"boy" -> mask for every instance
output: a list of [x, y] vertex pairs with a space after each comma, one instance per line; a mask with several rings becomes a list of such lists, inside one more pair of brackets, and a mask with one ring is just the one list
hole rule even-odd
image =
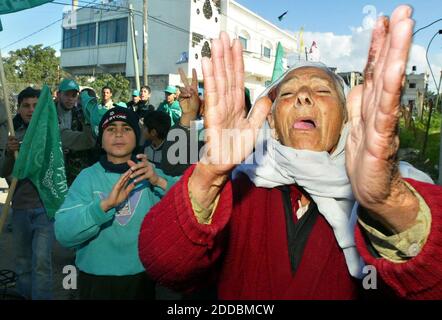
[[154, 283], [148, 278], [138, 257], [137, 242], [141, 222], [152, 206], [157, 203], [174, 182], [159, 170], [154, 169], [148, 162], [145, 155], [137, 154], [137, 143], [140, 133], [137, 115], [129, 108], [115, 107], [104, 114], [99, 126], [97, 141], [105, 152], [97, 163], [81, 172], [72, 185], [63, 205], [56, 214], [55, 231], [57, 240], [64, 246], [77, 248], [76, 264], [80, 271], [79, 284], [79, 299], [154, 299]]
[[144, 137], [147, 143], [151, 144], [145, 147], [144, 152], [147, 156], [148, 160], [153, 163], [156, 167], [161, 169], [160, 165], [162, 160], [162, 148], [164, 143], [166, 139], [171, 126], [170, 118], [168, 114], [160, 111], [151, 111], [146, 114], [144, 118]]
[[[53, 220], [48, 217], [37, 190], [31, 181], [27, 179], [19, 180], [12, 201], [12, 223], [14, 248], [16, 255], [16, 272], [18, 276], [17, 287], [18, 293], [25, 298], [35, 300], [46, 299], [52, 299], [52, 246], [54, 241]], [[14, 166], [14, 152], [19, 150], [37, 104], [40, 91], [29, 87], [18, 93], [18, 112], [13, 121], [15, 136], [8, 137], [5, 162], [0, 175], [9, 179]]]

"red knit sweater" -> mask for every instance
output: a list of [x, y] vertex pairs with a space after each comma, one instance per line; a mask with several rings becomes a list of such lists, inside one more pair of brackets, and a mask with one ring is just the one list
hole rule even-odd
[[[343, 254], [336, 241], [332, 230], [321, 214], [317, 220], [310, 234], [299, 265], [295, 273], [291, 272], [288, 250], [283, 204], [280, 191], [276, 189], [257, 188], [245, 177], [226, 184], [210, 225], [199, 224], [194, 216], [188, 194], [188, 178], [194, 170], [191, 166], [180, 180], [157, 205], [153, 207], [143, 222], [139, 239], [139, 249], [140, 257], [150, 276], [164, 285], [180, 291], [191, 291], [216, 281], [219, 299], [353, 299], [358, 297], [358, 282], [349, 275]], [[384, 259], [376, 259], [369, 253], [360, 229], [355, 230], [358, 248], [366, 262], [375, 266], [381, 279], [394, 290], [396, 295], [407, 298], [442, 298], [442, 200], [442, 187], [411, 181], [412, 184], [424, 198], [432, 212], [432, 222], [431, 233], [425, 246], [418, 256], [402, 264], [391, 263]], [[384, 295], [381, 289], [378, 295]]]

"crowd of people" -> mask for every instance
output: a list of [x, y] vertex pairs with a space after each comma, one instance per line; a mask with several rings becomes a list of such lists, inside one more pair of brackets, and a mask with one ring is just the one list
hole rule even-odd
[[[190, 129], [190, 121], [199, 119], [200, 98], [193, 99], [193, 107], [182, 110], [177, 99], [177, 87], [168, 86], [165, 90], [165, 100], [157, 109], [149, 103], [151, 92], [150, 86], [143, 86], [140, 91], [134, 90], [129, 103], [115, 103], [112, 98], [113, 90], [109, 85], [102, 88], [100, 101], [94, 90], [87, 88], [80, 91], [80, 86], [72, 79], [64, 79], [60, 83], [54, 100], [58, 116], [61, 140], [64, 156], [67, 181], [70, 190], [63, 206], [56, 217], [56, 227], [54, 231], [54, 220], [48, 217], [37, 190], [29, 179], [19, 180], [12, 199], [12, 220], [13, 240], [16, 257], [17, 289], [20, 295], [28, 299], [52, 299], [52, 249], [55, 238], [65, 247], [74, 247], [90, 240], [84, 230], [92, 231], [90, 225], [79, 225], [76, 234], [72, 226], [85, 219], [91, 222], [88, 209], [82, 212], [78, 206], [73, 210], [81, 214], [72, 214], [66, 208], [80, 200], [77, 192], [89, 191], [88, 196], [91, 203], [98, 199], [107, 199], [112, 193], [114, 185], [118, 185], [121, 170], [129, 168], [128, 161], [140, 171], [150, 170], [165, 178], [170, 187], [190, 164], [183, 163], [181, 170], [167, 176], [160, 170], [164, 166], [169, 170], [175, 166], [167, 162], [167, 156], [162, 157], [163, 152], [167, 155], [167, 149], [163, 147], [172, 122], [183, 130]], [[80, 270], [80, 298], [102, 298], [104, 293], [114, 294], [114, 298], [121, 297], [104, 288], [98, 296], [89, 277], [106, 275], [117, 277], [116, 283], [123, 283], [120, 294], [129, 294], [124, 284], [137, 284], [139, 279], [145, 279], [145, 273], [132, 277], [134, 271], [140, 273], [144, 270], [138, 258], [136, 242], [141, 222], [152, 205], [158, 202], [164, 193], [165, 185], [154, 188], [149, 179], [142, 179], [139, 185], [127, 200], [126, 207], [119, 202], [105, 210], [113, 209], [120, 228], [115, 228], [115, 240], [119, 243], [120, 249], [108, 242], [110, 261], [120, 255], [121, 263], [107, 262], [115, 266], [122, 265], [114, 270], [104, 267], [98, 271], [97, 267], [89, 268], [96, 262], [86, 259], [88, 267], [83, 266], [83, 252], [90, 257], [92, 245], [86, 246], [89, 250], [77, 250], [77, 265]], [[17, 99], [17, 113], [13, 119], [15, 135], [8, 137], [5, 157], [1, 164], [1, 175], [10, 182], [15, 160], [14, 153], [19, 150], [39, 98], [40, 90], [29, 87], [19, 93]], [[103, 110], [97, 136], [93, 131], [85, 116], [81, 96], [83, 92], [96, 101], [94, 108]], [[135, 297], [152, 297], [153, 286], [133, 287]], [[104, 232], [99, 232], [101, 221], [91, 238], [100, 234], [101, 243], [108, 243]], [[186, 80], [187, 87], [181, 89], [189, 96], [193, 93], [197, 96], [198, 89], [189, 87]], [[100, 181], [101, 185], [86, 187], [85, 182]], [[108, 280], [103, 281], [98, 278], [97, 283], [109, 284]], [[127, 236], [128, 229], [132, 229], [132, 238]], [[123, 232], [124, 242], [117, 234]], [[85, 207], [90, 207], [90, 203], [82, 202]], [[100, 248], [100, 258], [104, 253], [103, 248]], [[134, 261], [122, 261], [128, 257]], [[120, 276], [128, 276], [127, 282]], [[112, 219], [113, 215], [109, 214], [107, 218]], [[136, 181], [135, 175], [130, 181]]]
[[[150, 89], [147, 85], [133, 92], [132, 100], [123, 106], [112, 101], [112, 88], [103, 87], [101, 101], [93, 107], [104, 109], [95, 134], [82, 117], [82, 106], [78, 103], [79, 87], [71, 78], [61, 81], [57, 96], [57, 109], [69, 187], [65, 201], [52, 220], [48, 219], [36, 188], [27, 180], [20, 180], [12, 201], [14, 240], [17, 256], [18, 287], [23, 296], [34, 299], [51, 299], [51, 247], [55, 238], [63, 246], [76, 249], [76, 265], [79, 270], [79, 295], [81, 299], [154, 299], [156, 284], [187, 294], [214, 287], [219, 299], [354, 299], [374, 296], [379, 298], [442, 299], [442, 227], [442, 187], [431, 184], [423, 173], [396, 160], [399, 143], [397, 128], [401, 90], [412, 37], [411, 7], [399, 6], [389, 19], [380, 17], [373, 32], [363, 85], [355, 87], [348, 95], [343, 80], [323, 64], [307, 62], [293, 66], [267, 88], [252, 107], [244, 83], [243, 49], [239, 40], [231, 41], [225, 32], [212, 41], [212, 59], [203, 58], [204, 100], [198, 95], [198, 80], [194, 69], [190, 83], [181, 70], [182, 87], [167, 86], [163, 103], [156, 108], [149, 104]], [[18, 114], [14, 119], [15, 136], [8, 139], [6, 161], [2, 168], [2, 176], [9, 177], [14, 163], [13, 153], [18, 150], [38, 100], [39, 91], [28, 87], [18, 95]], [[376, 270], [374, 293], [362, 285], [367, 264]], [[222, 141], [222, 135], [231, 129], [236, 133], [230, 141]], [[202, 119], [206, 139], [198, 139]], [[93, 98], [95, 93], [89, 90], [86, 95]]]

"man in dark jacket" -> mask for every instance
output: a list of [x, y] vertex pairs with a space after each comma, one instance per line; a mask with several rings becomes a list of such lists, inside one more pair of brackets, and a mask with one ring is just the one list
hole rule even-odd
[[146, 85], [141, 87], [139, 95], [139, 100], [133, 107], [133, 111], [135, 111], [139, 118], [139, 119], [143, 119], [147, 112], [150, 111], [155, 111], [155, 106], [151, 105], [149, 101], [151, 96], [151, 89], [150, 87]]

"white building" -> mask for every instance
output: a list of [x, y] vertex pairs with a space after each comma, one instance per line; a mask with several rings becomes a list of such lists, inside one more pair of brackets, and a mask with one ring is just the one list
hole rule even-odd
[[407, 75], [401, 99], [401, 104], [405, 106], [413, 105], [413, 113], [421, 114], [423, 109], [424, 98], [428, 83], [428, 76], [426, 73], [422, 73], [418, 74], [413, 71], [412, 73]]
[[344, 81], [350, 89], [358, 85], [363, 84], [363, 79], [364, 81], [363, 75], [361, 72], [357, 71], [352, 71], [350, 72], [338, 72], [337, 74], [342, 77]]
[[[178, 85], [180, 81], [177, 72], [178, 67], [182, 67], [190, 78], [192, 68], [197, 69], [199, 81], [202, 81], [201, 60], [203, 56], [210, 56], [210, 39], [218, 37], [220, 30], [226, 30], [232, 38], [239, 38], [243, 44], [246, 79], [246, 86], [250, 89], [252, 101], [263, 91], [272, 74], [277, 43], [281, 42], [286, 53], [294, 52], [296, 46], [295, 37], [279, 28], [232, 0], [149, 0], [148, 5], [148, 81], [153, 91], [152, 104], [158, 104], [164, 97], [162, 91], [166, 85]], [[142, 80], [143, 70], [142, 66], [143, 48], [142, 0], [117, 0], [87, 8], [81, 8], [73, 12], [65, 12], [63, 35], [63, 46], [61, 52], [61, 67], [74, 75], [94, 75], [100, 73], [120, 73], [131, 79], [135, 76], [128, 5], [133, 4], [134, 15], [135, 37], [139, 66], [139, 73]], [[69, 26], [76, 26], [76, 29], [69, 29]]]

